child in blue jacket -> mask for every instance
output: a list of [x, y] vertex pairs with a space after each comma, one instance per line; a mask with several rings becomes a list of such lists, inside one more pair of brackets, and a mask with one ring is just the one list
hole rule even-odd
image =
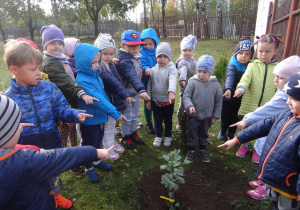
[[[92, 45], [88, 44], [79, 44], [75, 49], [74, 55], [75, 59], [75, 63], [77, 68], [77, 75], [76, 82], [84, 88], [85, 92], [94, 97], [100, 100], [99, 101], [95, 101], [91, 104], [87, 105], [83, 100], [78, 100], [79, 108], [94, 116], [94, 117], [80, 124], [80, 128], [82, 135], [82, 146], [88, 145], [93, 146], [97, 148], [101, 148], [104, 131], [104, 124], [108, 119], [108, 115], [117, 120], [122, 120], [123, 116], [117, 110], [110, 102], [108, 97], [104, 89], [104, 85], [102, 80], [99, 75], [99, 69], [101, 61], [101, 51], [96, 47]], [[91, 183], [100, 181], [93, 167], [96, 167], [105, 170], [111, 170], [111, 165], [101, 160], [91, 163], [86, 165], [85, 173]]]
[[228, 149], [232, 148], [237, 143], [245, 143], [257, 138], [258, 138], [268, 135], [259, 163], [258, 178], [265, 183], [271, 188], [271, 193], [274, 209], [293, 209], [298, 210], [300, 205], [300, 180], [299, 176], [300, 172], [300, 150], [300, 134], [299, 130], [300, 120], [300, 74], [296, 74], [289, 78], [283, 89], [288, 96], [287, 104], [289, 105], [290, 110], [284, 111], [277, 115], [260, 121], [254, 124], [242, 131], [238, 133], [236, 137], [217, 147], [224, 147]]
[[[141, 49], [140, 54], [142, 55], [141, 59], [142, 67], [143, 72], [142, 81], [147, 91], [147, 85], [149, 76], [151, 76], [151, 68], [155, 66], [157, 64], [155, 54], [157, 46], [159, 42], [156, 32], [151, 28], [147, 28], [142, 31], [141, 36], [141, 40], [146, 43], [145, 44], [140, 46], [143, 48]], [[152, 110], [147, 109], [145, 100], [144, 102], [144, 112], [146, 123], [146, 129], [148, 133], [154, 134], [154, 130], [152, 120]]]

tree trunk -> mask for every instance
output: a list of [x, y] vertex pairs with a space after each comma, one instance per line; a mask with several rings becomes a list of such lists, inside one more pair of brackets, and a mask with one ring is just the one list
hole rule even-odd
[[151, 8], [153, 23], [153, 25], [158, 37], [160, 37], [159, 29], [156, 27], [154, 13], [153, 4], [152, 0], [150, 0]]
[[184, 33], [186, 37], [188, 35], [187, 22], [185, 11], [184, 4], [183, 0], [181, 0], [181, 5], [183, 14], [184, 24]]
[[146, 5], [146, 0], [143, 0], [144, 8], [144, 28], [148, 28], [148, 24], [146, 10], [147, 12]]
[[0, 30], [2, 38], [4, 43], [6, 43], [6, 35], [2, 25], [2, 21], [0, 19]]
[[165, 12], [166, 1], [167, 0], [162, 0], [162, 12], [163, 26], [163, 37], [167, 37], [166, 28]]
[[97, 37], [99, 33], [98, 24], [98, 14], [97, 17], [94, 21], [93, 19], [94, 25], [94, 33], [95, 37]]
[[200, 5], [199, 0], [196, 0], [196, 4], [197, 18], [197, 28], [196, 33], [198, 38], [202, 37], [201, 36], [201, 34], [200, 25], [201, 25], [200, 20]]
[[27, 0], [28, 10], [28, 24], [30, 35], [32, 41], [34, 42], [34, 31], [35, 29], [32, 24], [32, 13], [31, 9], [32, 9], [30, 0]]

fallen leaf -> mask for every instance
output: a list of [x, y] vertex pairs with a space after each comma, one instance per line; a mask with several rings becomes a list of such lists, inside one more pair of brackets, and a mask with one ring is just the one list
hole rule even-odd
[[128, 167], [131, 165], [128, 163], [124, 164]]
[[137, 149], [133, 149], [134, 152], [137, 152]]
[[244, 173], [247, 171], [243, 170], [241, 171]]
[[227, 170], [228, 166], [226, 166], [225, 165], [224, 170]]
[[121, 158], [120, 162], [124, 162], [123, 158], [122, 160]]
[[77, 200], [78, 199], [74, 198], [73, 197], [72, 202], [76, 202]]
[[140, 171], [140, 174], [143, 175], [143, 173], [144, 172]]

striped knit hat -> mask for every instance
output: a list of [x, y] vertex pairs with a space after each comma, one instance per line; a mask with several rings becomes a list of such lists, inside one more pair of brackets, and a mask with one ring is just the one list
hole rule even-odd
[[5, 144], [13, 137], [19, 126], [21, 115], [18, 105], [12, 100], [6, 96], [0, 95], [0, 147], [1, 147]]
[[104, 34], [100, 33], [97, 38], [95, 42], [95, 46], [101, 50], [112, 47], [115, 48], [115, 42], [110, 34]]

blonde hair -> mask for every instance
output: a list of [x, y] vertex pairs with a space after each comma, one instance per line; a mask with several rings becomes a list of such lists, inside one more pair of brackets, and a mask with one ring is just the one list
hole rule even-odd
[[43, 57], [41, 53], [38, 49], [36, 49], [28, 43], [24, 41], [10, 40], [8, 40], [4, 47], [4, 60], [8, 68], [12, 65], [19, 67], [24, 65], [28, 63], [29, 62], [33, 63], [40, 64], [43, 62]]

